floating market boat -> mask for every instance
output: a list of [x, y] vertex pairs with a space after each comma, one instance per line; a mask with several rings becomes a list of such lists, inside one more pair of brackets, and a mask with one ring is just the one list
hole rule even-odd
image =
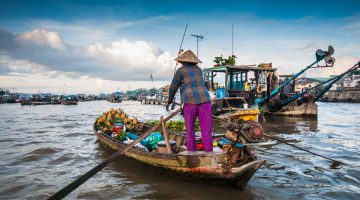
[[[232, 142], [223, 137], [220, 139], [226, 142], [223, 146], [223, 150], [217, 147], [221, 151], [215, 151], [210, 153], [206, 153], [202, 151], [190, 152], [182, 149], [186, 139], [185, 134], [180, 132], [173, 131], [169, 129], [166, 134], [171, 142], [173, 151], [169, 152], [165, 151], [159, 151], [161, 140], [157, 148], [150, 151], [141, 147], [136, 146], [128, 150], [124, 155], [151, 166], [158, 168], [164, 173], [168, 175], [183, 179], [193, 180], [201, 182], [219, 184], [228, 184], [236, 186], [242, 190], [254, 174], [266, 161], [257, 159], [245, 145], [238, 143]], [[113, 135], [112, 131], [109, 132], [109, 126], [104, 128], [99, 126], [101, 123], [110, 125], [110, 123], [115, 121], [106, 113], [94, 123], [94, 131], [100, 143], [113, 150], [117, 151], [127, 146], [128, 143], [119, 139]], [[132, 134], [140, 135], [147, 130], [151, 129], [144, 123], [138, 122], [139, 127], [143, 127], [143, 131]], [[123, 122], [129, 121], [127, 117], [121, 117]], [[179, 149], [178, 153], [173, 149]], [[131, 127], [131, 125], [126, 125], [126, 127]], [[109, 114], [115, 116], [118, 114]], [[158, 131], [161, 132], [161, 127]]]
[[21, 106], [32, 105], [32, 101], [31, 98], [24, 98], [20, 100], [20, 102]]
[[111, 94], [108, 100], [109, 101], [112, 103], [122, 103], [123, 97], [122, 93], [120, 92], [115, 92]]
[[58, 104], [62, 104], [63, 100], [63, 96], [61, 95], [54, 95], [52, 96], [51, 97], [51, 104], [55, 105]]
[[63, 99], [63, 100], [62, 104], [65, 105], [77, 105], [78, 103], [78, 99], [77, 95], [65, 95]]
[[[215, 92], [215, 97], [212, 101], [214, 115], [221, 115], [224, 113], [239, 110], [246, 108], [259, 107], [263, 112], [267, 114], [287, 116], [317, 116], [317, 106], [315, 102], [330, 88], [328, 87], [320, 91], [320, 95], [310, 95], [309, 92], [326, 83], [321, 83], [306, 90], [298, 93], [291, 92], [290, 86], [294, 88], [296, 79], [306, 71], [312, 68], [332, 67], [336, 60], [330, 56], [334, 53], [333, 47], [329, 45], [328, 51], [316, 50], [316, 61], [295, 74], [287, 77], [284, 81], [280, 82], [279, 78], [275, 73], [277, 69], [272, 67], [271, 63], [258, 64], [258, 66], [252, 65], [245, 65], [235, 66], [235, 62], [229, 63], [228, 59], [224, 64], [222, 57], [216, 57], [214, 61], [218, 64], [212, 68], [204, 69], [205, 77], [210, 81], [210, 91]], [[218, 83], [214, 82], [214, 78], [220, 73], [224, 73], [225, 84], [220, 88]], [[321, 67], [318, 63], [324, 59], [325, 65]]]
[[144, 96], [140, 99], [140, 100], [142, 104], [154, 104], [161, 105], [163, 102], [164, 104], [163, 97], [162, 93], [158, 92], [160, 93], [157, 93], [151, 96], [152, 95]]
[[310, 97], [309, 98], [306, 102], [301, 102], [301, 100], [292, 102], [288, 105], [284, 106], [282, 106], [280, 110], [278, 109], [272, 112], [271, 108], [270, 110], [271, 105], [271, 101], [267, 104], [268, 108], [266, 109], [265, 114], [270, 115], [280, 116], [297, 117], [316, 117], [318, 114], [318, 107], [314, 100], [316, 98]]
[[[40, 94], [32, 95], [31, 101], [31, 105], [47, 105], [51, 104], [51, 95], [50, 93], [46, 93], [44, 94]], [[24, 105], [26, 105], [25, 103]]]
[[[203, 70], [206, 78], [210, 83], [209, 91], [214, 93], [212, 101], [212, 110], [214, 115], [219, 116], [223, 115], [227, 113], [232, 113], [240, 110], [253, 109], [258, 109], [255, 105], [256, 98], [265, 97], [270, 94], [271, 89], [274, 88], [274, 73], [277, 69], [272, 67], [271, 63], [266, 64], [262, 64], [258, 66], [254, 65], [241, 65], [237, 66], [233, 65], [218, 65], [212, 68], [208, 68]], [[216, 77], [220, 77], [224, 75], [224, 86], [219, 86], [219, 82], [215, 82]]]
[[34, 101], [33, 103], [32, 101], [32, 105], [48, 105], [52, 103], [48, 101]]

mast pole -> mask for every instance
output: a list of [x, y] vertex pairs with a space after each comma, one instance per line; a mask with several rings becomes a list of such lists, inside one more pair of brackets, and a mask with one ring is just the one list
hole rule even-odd
[[232, 23], [232, 55], [234, 55], [233, 50], [233, 33], [234, 29], [233, 31], [234, 27]]

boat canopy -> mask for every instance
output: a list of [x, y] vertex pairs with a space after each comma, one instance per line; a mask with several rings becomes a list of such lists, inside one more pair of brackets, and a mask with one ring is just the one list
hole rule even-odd
[[262, 67], [258, 67], [255, 65], [242, 65], [236, 66], [232, 65], [228, 65], [226, 66], [219, 66], [210, 68], [206, 68], [202, 71], [205, 73], [214, 72], [225, 72], [226, 70], [233, 71], [257, 71], [259, 72], [264, 71], [268, 71], [273, 72], [277, 70], [277, 68]]
[[112, 93], [112, 95], [117, 96], [117, 97], [122, 96], [122, 93], [120, 92], [116, 92]]

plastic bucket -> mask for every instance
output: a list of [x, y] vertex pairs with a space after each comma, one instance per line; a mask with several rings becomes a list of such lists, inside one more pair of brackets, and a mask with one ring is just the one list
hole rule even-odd
[[216, 98], [220, 98], [220, 99], [228, 96], [229, 95], [225, 94], [225, 88], [218, 88], [216, 91]]

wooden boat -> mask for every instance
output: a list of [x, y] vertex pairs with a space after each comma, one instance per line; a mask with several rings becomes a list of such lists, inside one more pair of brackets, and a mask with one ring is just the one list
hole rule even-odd
[[283, 106], [280, 110], [273, 112], [272, 113], [272, 109], [266, 109], [265, 114], [270, 115], [282, 116], [291, 117], [317, 117], [318, 113], [318, 107], [316, 103], [315, 101], [314, 103], [314, 98], [309, 98], [309, 100], [305, 102], [301, 102], [300, 100], [291, 102], [289, 105]]
[[78, 97], [75, 95], [68, 95], [64, 96], [64, 98], [62, 104], [65, 105], [77, 105], [78, 103]]
[[122, 98], [123, 96], [121, 92], [115, 92], [111, 94], [108, 100], [109, 102], [114, 103], [122, 103], [123, 98], [122, 100]]
[[[193, 152], [184, 151], [176, 154], [174, 153], [171, 154], [154, 152], [149, 152], [139, 147], [133, 147], [124, 154], [126, 156], [159, 169], [164, 173], [178, 178], [198, 181], [201, 182], [219, 184], [228, 184], [236, 186], [241, 189], [244, 189], [247, 183], [255, 173], [266, 161], [262, 160], [257, 160], [254, 156], [239, 166], [233, 167], [227, 170], [222, 163], [223, 159], [227, 155], [221, 152], [206, 153], [201, 151]], [[100, 143], [113, 150], [117, 151], [125, 147], [127, 144], [108, 135], [97, 129], [96, 125], [94, 123], [94, 131]], [[184, 134], [175, 133], [170, 131], [168, 133], [169, 138], [176, 141], [177, 146], [182, 146], [185, 142], [185, 138]]]
[[[250, 108], [257, 109], [255, 102], [257, 98], [261, 98], [269, 95], [271, 90], [275, 87], [274, 82], [275, 77], [274, 74], [277, 69], [272, 67], [271, 63], [266, 64], [261, 64], [261, 66], [251, 65], [238, 65], [240, 66], [230, 65], [217, 66], [210, 68], [203, 69], [204, 77], [209, 80], [209, 91], [214, 94], [212, 101], [212, 110], [214, 115], [218, 116], [243, 110]], [[226, 75], [224, 81], [220, 78], [217, 78], [219, 73]], [[219, 87], [219, 82], [215, 82], [220, 80], [223, 87]], [[255, 77], [251, 82], [250, 78], [251, 76]]]
[[32, 103], [31, 99], [24, 99], [20, 101], [21, 106], [32, 105]]
[[77, 101], [71, 100], [66, 100], [65, 102], [65, 100], [61, 103], [64, 105], [76, 105], [79, 103]]
[[59, 95], [53, 95], [51, 98], [51, 104], [55, 105], [60, 104], [62, 104], [63, 100], [63, 96]]
[[313, 102], [308, 102], [310, 103], [304, 103], [300, 105], [293, 105], [286, 106], [281, 110], [277, 112], [265, 112], [265, 114], [280, 116], [302, 117], [304, 116], [309, 117], [316, 117], [318, 113], [317, 104]]
[[48, 101], [34, 101], [33, 103], [32, 101], [32, 105], [48, 105], [52, 103]]

